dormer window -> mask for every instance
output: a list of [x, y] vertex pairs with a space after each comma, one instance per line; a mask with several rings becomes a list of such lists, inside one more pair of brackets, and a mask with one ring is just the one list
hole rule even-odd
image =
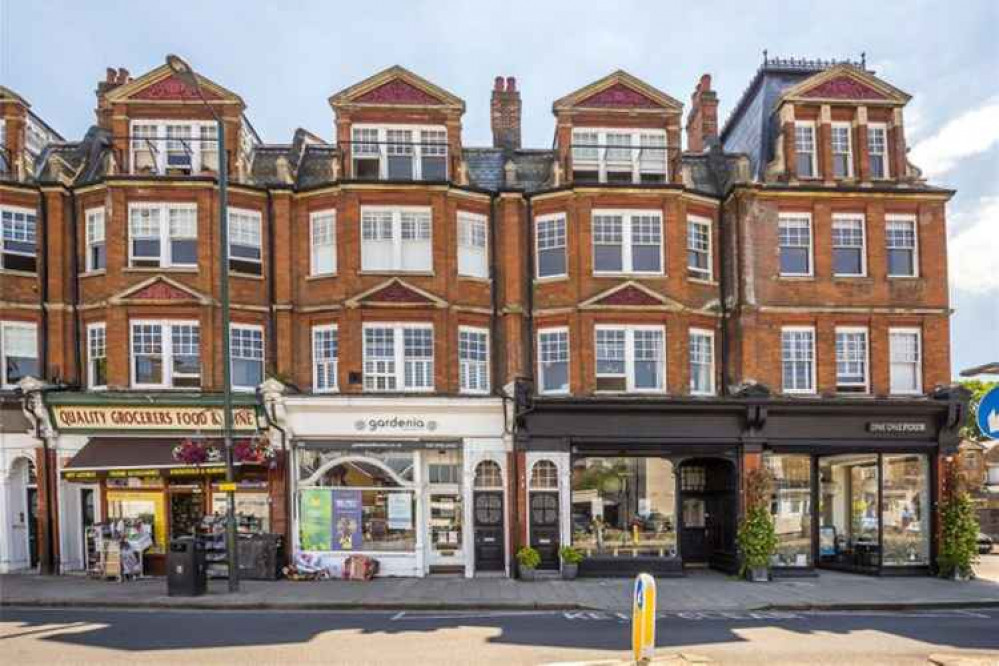
[[668, 181], [667, 152], [667, 138], [664, 130], [632, 130], [622, 129], [578, 128], [573, 130], [571, 147], [573, 178], [576, 183], [663, 183]]
[[352, 157], [353, 177], [357, 179], [382, 180], [404, 180], [442, 181], [448, 178], [447, 159], [448, 149], [446, 128], [438, 126], [382, 126], [356, 125], [352, 128], [350, 150]]
[[214, 122], [188, 121], [143, 120], [131, 122], [131, 173], [151, 173], [159, 175], [175, 175], [196, 174], [206, 170], [214, 171], [218, 169], [218, 150], [217, 127]]
[[817, 172], [815, 142], [815, 127], [813, 122], [797, 122], [794, 129], [795, 133], [796, 174], [798, 178], [816, 178]]

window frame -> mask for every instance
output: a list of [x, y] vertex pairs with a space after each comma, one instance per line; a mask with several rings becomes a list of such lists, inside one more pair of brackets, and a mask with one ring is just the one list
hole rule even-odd
[[[312, 325], [310, 339], [311, 343], [312, 389], [314, 393], [339, 393], [339, 338], [338, 323]], [[325, 387], [320, 387], [318, 366], [320, 362], [317, 352], [318, 348], [317, 339], [319, 334], [333, 332], [337, 339], [336, 343], [337, 355], [331, 359], [324, 359], [323, 363], [333, 363], [332, 372], [327, 371], [326, 376], [332, 378], [332, 384]]]
[[[811, 212], [785, 212], [778, 214], [778, 224], [777, 228], [778, 244], [778, 275], [782, 278], [810, 278], [814, 277], [815, 266], [814, 265], [814, 224]], [[809, 237], [808, 250], [808, 271], [804, 273], [790, 273], [784, 272], [781, 259], [781, 252], [784, 247], [790, 247], [799, 248], [802, 246], [785, 246], [781, 244], [780, 233], [781, 235], [781, 225], [786, 222], [807, 220], [807, 225]]]
[[[869, 122], [867, 125], [867, 136], [868, 166], [870, 163], [870, 157], [873, 153], [882, 156], [884, 165], [884, 174], [878, 177], [870, 176], [871, 180], [889, 180], [891, 172], [889, 151], [889, 134], [887, 122]], [[878, 130], [882, 133], [883, 139], [883, 151], [878, 153], [871, 152], [871, 143], [872, 129]], [[867, 172], [870, 174], [870, 165]]]
[[[666, 329], [665, 325], [626, 324], [600, 323], [593, 326], [595, 394], [665, 394], [668, 389], [667, 370]], [[597, 369], [598, 354], [597, 349], [597, 332], [602, 330], [607, 331], [621, 331], [625, 332], [624, 343], [624, 367], [625, 389], [621, 390], [596, 389], [596, 379], [602, 376], [611, 377], [617, 377], [621, 375], [601, 374]], [[661, 386], [654, 388], [636, 388], [635, 332], [659, 332], [662, 345], [660, 349], [661, 359]]]
[[[535, 216], [534, 224], [535, 280], [543, 281], [564, 279], [568, 277], [569, 263], [568, 242], [569, 238], [568, 217], [566, 213], [561, 212]], [[541, 275], [541, 264], [540, 259], [541, 253], [539, 228], [542, 223], [560, 221], [562, 224], [564, 241], [562, 245], [543, 249], [547, 250], [553, 250], [561, 247], [565, 267], [563, 272], [546, 275]]]
[[[166, 175], [166, 170], [171, 167], [168, 163], [168, 149], [171, 139], [168, 135], [167, 127], [182, 126], [188, 128], [187, 141], [191, 150], [191, 175], [197, 175], [203, 171], [206, 163], [205, 153], [215, 152], [216, 170], [217, 170], [219, 147], [216, 121], [164, 119], [143, 119], [130, 119], [129, 126], [129, 148], [128, 159], [129, 173], [134, 175], [139, 173], [136, 167], [137, 148], [136, 139], [146, 140], [155, 145], [155, 151], [152, 156], [155, 164], [155, 175]], [[204, 134], [202, 127], [211, 127], [215, 131], [214, 151], [204, 149], [210, 142], [200, 140]], [[135, 129], [139, 126], [155, 128], [152, 137], [138, 137]]]
[[[359, 157], [354, 150], [356, 145], [368, 143], [367, 141], [354, 139], [354, 130], [374, 130], [377, 137], [374, 143], [379, 164], [379, 174], [377, 180], [382, 181], [390, 180], [388, 174], [388, 159], [391, 154], [388, 139], [388, 132], [411, 131], [410, 154], [413, 161], [412, 172], [414, 176], [410, 179], [400, 179], [404, 182], [435, 182], [423, 178], [423, 157], [443, 157], [445, 168], [444, 181], [450, 181], [450, 159], [451, 149], [447, 125], [401, 124], [353, 123], [350, 127], [350, 155], [351, 177], [358, 180], [356, 162]], [[421, 145], [423, 132], [444, 132], [444, 143], [437, 145], [429, 146], [431, 151], [443, 148], [443, 155], [430, 152], [424, 156], [425, 146]], [[359, 159], [372, 159], [374, 153], [363, 153]]]
[[[630, 184], [642, 184], [643, 174], [662, 176], [662, 180], [654, 184], [670, 183], [669, 136], [666, 130], [655, 128], [636, 128], [592, 126], [574, 126], [571, 130], [569, 152], [572, 173], [579, 171], [597, 171], [599, 183], [609, 183], [607, 173], [630, 173]], [[577, 134], [596, 135], [596, 144], [582, 144], [578, 149], [575, 144]], [[607, 152], [615, 150], [626, 150], [630, 153], [627, 160], [608, 160]], [[623, 144], [612, 144], [607, 141], [608, 135], [625, 135], [629, 137], [628, 147], [624, 149]], [[659, 160], [643, 159], [643, 150], [662, 151], [661, 170], [658, 168]], [[662, 141], [662, 146], [646, 144], [644, 138], [653, 136]], [[608, 167], [630, 164], [630, 169]]]
[[[889, 327], [888, 331], [889, 395], [914, 396], [923, 394], [924, 353], [921, 327]], [[915, 362], [916, 374], [916, 387], [911, 390], [895, 390], [894, 369], [895, 364], [892, 340], [895, 334], [913, 335], [916, 341], [917, 349], [917, 358]]]
[[[392, 274], [399, 273], [420, 275], [433, 274], [434, 270], [433, 252], [434, 244], [434, 221], [433, 208], [428, 206], [361, 205], [358, 223], [358, 236], [360, 244], [360, 274]], [[377, 213], [390, 213], [392, 223], [392, 265], [388, 267], [365, 267], [365, 241], [363, 232], [366, 212]], [[426, 241], [428, 249], [427, 254], [427, 269], [409, 269], [403, 268], [404, 240], [402, 236], [402, 218], [404, 213], [429, 215], [429, 237]]]
[[[819, 173], [817, 156], [818, 150], [817, 139], [816, 122], [809, 120], [796, 120], [794, 123], [794, 133], [795, 160], [794, 171], [795, 177], [800, 180], [810, 180], [822, 178]], [[798, 171], [798, 157], [801, 152], [798, 148], [798, 137], [797, 135], [799, 128], [806, 128], [810, 130], [811, 136], [811, 145], [812, 149], [810, 152], [811, 174], [803, 176]]]
[[[790, 325], [781, 327], [781, 368], [782, 372], [781, 383], [781, 392], [785, 394], [812, 395], [817, 394], [817, 352], [816, 327], [807, 325]], [[785, 361], [783, 353], [785, 333], [795, 333], [798, 332], [809, 332], [811, 336], [810, 384], [808, 388], [787, 388], [787, 378], [784, 372], [784, 364], [788, 361]], [[790, 362], [803, 362], [792, 359]]]
[[[539, 395], [568, 395], [571, 391], [571, 354], [572, 350], [570, 330], [568, 326], [553, 326], [538, 329], [535, 339], [537, 346], [537, 391]], [[566, 389], [546, 390], [544, 379], [544, 363], [541, 353], [543, 335], [565, 334], [566, 351]]]
[[[437, 338], [433, 322], [364, 322], [362, 326], [362, 385], [364, 393], [433, 393], [436, 385], [437, 356], [436, 351]], [[396, 387], [388, 389], [369, 388], [367, 384], [368, 373], [365, 368], [368, 358], [368, 347], [366, 331], [372, 329], [393, 329], [393, 351], [394, 373]], [[432, 351], [431, 362], [430, 385], [423, 387], [407, 387], [405, 367], [406, 362], [405, 347], [405, 333], [406, 329], [430, 330]]]
[[[263, 214], [258, 210], [236, 207], [229, 207], [227, 211], [227, 233], [228, 246], [227, 250], [228, 268], [228, 273], [240, 276], [262, 277], [264, 273], [264, 241]], [[233, 230], [234, 216], [240, 218], [251, 218], [255, 221], [257, 228], [258, 245], [254, 246], [247, 243], [233, 241], [235, 237]], [[234, 246], [250, 248], [255, 247], [259, 252], [259, 259], [233, 255]], [[236, 269], [232, 266], [234, 261], [252, 264], [259, 266], [259, 272], [250, 272]]]
[[[836, 368], [836, 390], [838, 394], [847, 395], [866, 395], [870, 393], [871, 380], [870, 357], [870, 337], [869, 328], [865, 326], [836, 326], [834, 330], [834, 344]], [[863, 360], [864, 374], [864, 379], [862, 383], [850, 382], [842, 382], [839, 370], [840, 357], [839, 352], [839, 336], [841, 334], [855, 334], [862, 333], [864, 340], [864, 356]], [[841, 390], [842, 388], [861, 388], [862, 391]]]
[[[637, 275], [648, 276], [665, 276], [665, 238], [662, 209], [603, 209], [593, 208], [590, 214], [592, 275], [601, 277]], [[596, 253], [597, 245], [594, 232], [597, 216], [621, 218], [621, 270], [598, 270], [596, 266]], [[653, 217], [658, 218], [659, 240], [659, 262], [660, 266], [658, 270], [635, 270], [634, 265], [634, 244], [636, 218]], [[568, 236], [566, 240], [568, 245]]]
[[[309, 217], [310, 277], [317, 277], [336, 276], [338, 267], [337, 254], [338, 250], [337, 237], [337, 218], [336, 209], [325, 209], [310, 212]], [[316, 223], [328, 219], [330, 224], [330, 242], [317, 245]], [[331, 255], [331, 266], [329, 270], [319, 271], [317, 267], [317, 251], [323, 249]]]
[[[128, 320], [129, 338], [129, 345], [128, 349], [130, 388], [135, 389], [170, 390], [174, 391], [193, 390], [199, 390], [203, 387], [204, 373], [201, 339], [201, 321], [196, 319], [164, 319], [137, 318]], [[173, 356], [173, 326], [197, 326], [199, 334], [199, 343], [198, 347], [199, 367], [198, 387], [188, 386], [174, 386]], [[135, 325], [158, 325], [161, 329], [161, 356], [163, 380], [160, 384], [150, 383], [138, 383], [136, 374], [135, 351]]]
[[[890, 213], [885, 215], [885, 248], [886, 276], [890, 279], [911, 279], [920, 277], [919, 231], [918, 220], [918, 215], [906, 213]], [[896, 274], [891, 272], [890, 254], [893, 247], [888, 245], [888, 227], [893, 223], [907, 223], [911, 225], [913, 233], [912, 260], [913, 270], [911, 274]]]
[[[848, 121], [838, 121], [830, 123], [830, 153], [832, 157], [832, 166], [833, 172], [830, 176], [835, 179], [850, 179], [854, 178], [854, 160], [853, 137], [853, 130], [852, 123]], [[835, 134], [838, 130], [846, 129], [846, 153], [837, 152], [835, 148], [836, 147]], [[836, 156], [845, 154], [847, 156], [846, 169], [846, 173], [840, 176], [836, 176]]]
[[[266, 359], [267, 347], [266, 349], [267, 341], [265, 327], [259, 324], [255, 324], [230, 322], [229, 339], [230, 356], [231, 360], [237, 359], [251, 361], [259, 361], [261, 368], [261, 381], [266, 380], [267, 376]], [[259, 359], [251, 358], [242, 356], [238, 357], [234, 355], [233, 332], [237, 330], [259, 332], [261, 341], [261, 355]], [[255, 391], [257, 386], [249, 386], [237, 384], [233, 375], [235, 368], [235, 364], [230, 362], [230, 380], [231, 386], [233, 391], [248, 392]]]
[[[35, 360], [37, 364], [40, 364], [40, 347], [38, 331], [39, 327], [37, 323], [33, 322], [13, 320], [2, 320], [0, 323], [0, 388], [7, 389], [16, 389], [19, 384], [9, 382], [7, 372], [7, 342], [8, 330], [13, 329], [18, 329], [29, 330], [33, 333]], [[41, 374], [42, 370], [39, 365], [37, 374]]]
[[[834, 213], [832, 217], [830, 231], [831, 239], [833, 277], [842, 278], [862, 278], [867, 277], [868, 272], [867, 259], [867, 231], [866, 216], [862, 213]], [[857, 246], [836, 246], [835, 233], [837, 222], [859, 222], [861, 233], [860, 258], [861, 269], [859, 273], [842, 273], [836, 272], [835, 251], [840, 248], [852, 248]]]
[[[489, 279], [489, 224], [488, 217], [482, 214], [459, 210], [456, 217], [456, 256], [457, 274], [461, 277], [468, 277], [482, 279]], [[467, 252], [481, 253], [482, 269], [481, 273], [472, 272], [467, 265], [468, 259], [463, 262], [463, 248]], [[484, 244], [480, 247], [469, 241], [474, 241], [474, 228], [478, 225], [482, 225]], [[466, 225], [467, 232], [463, 231], [463, 225]]]
[[[689, 376], [690, 384], [689, 389], [690, 395], [699, 396], [713, 396], [717, 394], [716, 377], [716, 365], [715, 330], [696, 327], [692, 327], [688, 329], [688, 354]], [[709, 341], [709, 347], [711, 352], [709, 381], [710, 385], [708, 391], [695, 390], [694, 385], [693, 359], [691, 358], [692, 338], [696, 336], [701, 336], [706, 337]]]
[[[88, 208], [84, 211], [85, 227], [84, 233], [85, 263], [85, 271], [89, 273], [107, 269], [106, 210], [104, 206]], [[104, 250], [102, 266], [95, 266], [93, 250], [98, 245], [103, 246]], [[93, 223], [99, 219], [100, 231], [100, 238], [92, 238]]]
[[[181, 263], [173, 261], [171, 241], [175, 238], [171, 235], [170, 224], [170, 210], [188, 210], [194, 212], [194, 227], [195, 233], [193, 237], [196, 247], [196, 256], [200, 248], [200, 236], [198, 206], [196, 202], [129, 202], [128, 207], [128, 233], [127, 237], [128, 253], [128, 269], [133, 270], [146, 270], [153, 271], [165, 269], [172, 269], [197, 270], [198, 266], [197, 257], [194, 263]], [[135, 237], [133, 233], [132, 218], [134, 210], [159, 210], [158, 217], [159, 266], [137, 266], [134, 261], [151, 261], [153, 257], [136, 257], [134, 253], [134, 243]], [[178, 235], [177, 240], [192, 240], [192, 237]]]
[[[85, 330], [86, 338], [87, 386], [89, 390], [107, 390], [107, 331], [106, 322], [98, 322], [88, 323]], [[99, 357], [94, 355], [92, 332], [102, 331], [104, 355]], [[94, 361], [100, 358], [104, 360], [105, 366], [104, 372], [105, 376], [105, 382], [100, 384], [95, 382], [95, 374]], [[131, 359], [131, 348], [130, 351], [130, 361]]]
[[[687, 232], [686, 236], [687, 256], [687, 276], [688, 280], [708, 282], [713, 282], [714, 273], [713, 270], [713, 221], [708, 217], [696, 215], [687, 215]], [[691, 249], [691, 238], [690, 229], [691, 225], [705, 227], [707, 231], [706, 235], [708, 244], [706, 249], [707, 261], [707, 267], [706, 271], [690, 265], [690, 252], [702, 252], [702, 250]], [[691, 275], [692, 272], [703, 275]]]
[[[5, 213], [11, 214], [12, 222], [17, 215], [23, 216], [25, 224], [34, 224], [34, 252], [32, 253], [7, 248], [2, 227], [2, 220], [0, 220], [0, 272], [6, 271], [20, 273], [38, 274], [39, 260], [39, 237], [38, 210], [21, 206], [2, 205], [0, 209], [0, 218]], [[7, 267], [4, 257], [8, 254], [24, 257], [31, 257], [34, 261], [34, 268], [31, 270]]]
[[[469, 326], [461, 325], [458, 329], [458, 351], [457, 349], [459, 368], [459, 392], [463, 394], [476, 395], [486, 395], [490, 393], [492, 380], [491, 374], [491, 363], [492, 359], [491, 350], [490, 332], [488, 328], [484, 327]], [[461, 337], [462, 333], [484, 336], [486, 356], [485, 361], [479, 361], [463, 359], [461, 355]], [[470, 375], [462, 369], [465, 363], [484, 364], [485, 370], [485, 388], [469, 389], [461, 379]]]

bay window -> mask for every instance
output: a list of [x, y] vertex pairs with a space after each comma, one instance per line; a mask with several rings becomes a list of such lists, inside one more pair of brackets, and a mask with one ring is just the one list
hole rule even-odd
[[567, 228], [564, 213], [536, 218], [536, 246], [537, 278], [544, 278], [565, 276], [567, 272], [567, 258], [566, 254], [567, 238]]
[[351, 152], [354, 178], [377, 180], [406, 180], [443, 181], [448, 179], [447, 157], [448, 153], [447, 130], [442, 126], [422, 126], [416, 125], [394, 126], [354, 125], [351, 129]]
[[539, 391], [546, 394], [559, 393], [569, 393], [569, 332], [567, 328], [552, 328], [550, 329], [541, 329], [538, 333]]
[[690, 216], [687, 220], [687, 251], [688, 277], [694, 279], [711, 280], [712, 276], [711, 229], [710, 219]]
[[336, 212], [332, 210], [315, 212], [310, 214], [310, 274], [314, 276], [335, 274], [337, 269], [336, 222]]
[[253, 275], [262, 275], [262, 249], [261, 214], [256, 211], [230, 208], [228, 212], [229, 234], [229, 271]]
[[196, 267], [198, 262], [197, 249], [197, 204], [131, 203], [129, 207], [129, 266], [140, 268]]
[[837, 380], [837, 392], [867, 393], [869, 387], [868, 350], [868, 332], [866, 328], [858, 327], [837, 327], [835, 333], [835, 341]]
[[87, 271], [94, 271], [106, 269], [106, 246], [105, 213], [104, 208], [95, 208], [86, 210], [85, 216], [86, 255], [85, 266]]
[[910, 215], [887, 215], [886, 220], [886, 227], [885, 231], [888, 266], [887, 277], [918, 277], [918, 249], [916, 219]]
[[201, 373], [200, 354], [200, 325], [194, 321], [167, 321], [133, 320], [131, 326], [132, 388], [196, 388], [200, 386]]
[[336, 325], [323, 325], [312, 327], [313, 365], [313, 387], [316, 392], [329, 392], [336, 391], [338, 386], [338, 329]]
[[834, 215], [832, 225], [833, 265], [833, 275], [840, 277], [859, 277], [866, 275], [865, 226], [865, 220], [863, 215]]
[[811, 216], [805, 212], [794, 214], [780, 214], [778, 225], [779, 261], [779, 272], [781, 276], [790, 276], [795, 277], [812, 275], [812, 247]]
[[484, 278], [488, 278], [488, 258], [487, 247], [488, 243], [487, 228], [487, 220], [485, 216], [471, 213], [459, 212], [457, 217], [458, 245], [458, 275]]
[[107, 384], [107, 350], [106, 327], [104, 322], [86, 325], [87, 341], [87, 386], [92, 389], [105, 388]]
[[428, 272], [432, 270], [432, 209], [425, 207], [376, 207], [362, 206], [361, 211], [361, 267], [363, 271]]
[[2, 228], [0, 235], [0, 269], [34, 272], [37, 270], [37, 234], [36, 213], [32, 209], [9, 207], [3, 206], [0, 210], [0, 224]]
[[21, 379], [29, 376], [40, 378], [37, 325], [35, 323], [6, 321], [0, 323], [0, 388], [14, 388]]
[[889, 179], [889, 163], [887, 151], [887, 125], [883, 123], [872, 123], [867, 125], [867, 137], [870, 175], [871, 179]]
[[489, 337], [488, 330], [484, 328], [463, 327], [459, 327], [459, 370], [460, 390], [464, 393], [488, 393], [490, 387], [489, 378]]
[[577, 182], [632, 183], [663, 183], [668, 181], [668, 156], [667, 136], [664, 130], [647, 129], [597, 128], [575, 128], [572, 133], [571, 153], [572, 157], [573, 179]]
[[782, 360], [782, 390], [786, 393], [815, 393], [815, 330], [811, 327], [783, 327], [782, 332], [781, 348]]
[[233, 388], [239, 390], [253, 390], [264, 381], [264, 334], [262, 326], [254, 325], [232, 324], [230, 328], [231, 380]]
[[364, 386], [366, 391], [394, 391], [423, 392], [432, 391], [434, 387], [434, 337], [432, 324], [365, 324], [363, 332]]
[[833, 176], [840, 179], [853, 177], [853, 164], [851, 134], [851, 123], [833, 123], [831, 127], [831, 143], [833, 163]]
[[917, 328], [890, 328], [889, 333], [890, 377], [890, 393], [895, 394], [918, 394], [922, 392], [922, 370], [921, 331]]
[[594, 273], [642, 273], [663, 274], [662, 224], [662, 214], [657, 211], [624, 211], [594, 210], [592, 216], [592, 224]]
[[815, 126], [813, 122], [796, 122], [794, 126], [794, 138], [796, 161], [796, 174], [798, 178], [815, 178], [818, 174], [815, 143]]
[[601, 391], [630, 392], [661, 392], [665, 389], [664, 352], [665, 331], [662, 326], [613, 326], [597, 325], [595, 329], [596, 361], [596, 390]]
[[714, 331], [702, 329], [691, 329], [689, 333], [690, 390], [692, 395], [711, 395], [715, 394], [714, 341]]

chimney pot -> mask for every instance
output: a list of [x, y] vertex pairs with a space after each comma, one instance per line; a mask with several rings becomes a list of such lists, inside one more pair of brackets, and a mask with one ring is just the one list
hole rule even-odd
[[127, 83], [130, 79], [129, 72], [127, 68], [119, 67], [117, 71], [117, 82], [119, 85]]
[[108, 67], [106, 70], [106, 75], [105, 82], [111, 84], [116, 83], [116, 72], [115, 68]]
[[506, 88], [507, 92], [516, 92], [516, 79], [512, 76], [508, 76], [506, 79]]
[[504, 80], [502, 76], [496, 76], [494, 82], [494, 91], [504, 91]]

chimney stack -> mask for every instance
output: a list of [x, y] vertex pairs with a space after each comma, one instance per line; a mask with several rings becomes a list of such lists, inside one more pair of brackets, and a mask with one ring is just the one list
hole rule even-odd
[[688, 114], [686, 123], [687, 149], [692, 152], [703, 152], [718, 140], [718, 122], [717, 117], [718, 99], [715, 91], [711, 89], [711, 74], [704, 74], [700, 79], [691, 98], [691, 108]]
[[491, 100], [491, 124], [493, 136], [493, 146], [508, 151], [519, 149], [521, 145], [521, 101], [520, 94], [516, 87], [516, 79], [512, 76], [504, 78], [498, 75], [495, 79]]
[[97, 108], [96, 112], [99, 125], [106, 128], [110, 128], [110, 109], [105, 102], [105, 95], [110, 91], [119, 86], [132, 81], [127, 69], [123, 68], [117, 68], [108, 67], [106, 70], [105, 79], [98, 82], [95, 92], [97, 97]]

